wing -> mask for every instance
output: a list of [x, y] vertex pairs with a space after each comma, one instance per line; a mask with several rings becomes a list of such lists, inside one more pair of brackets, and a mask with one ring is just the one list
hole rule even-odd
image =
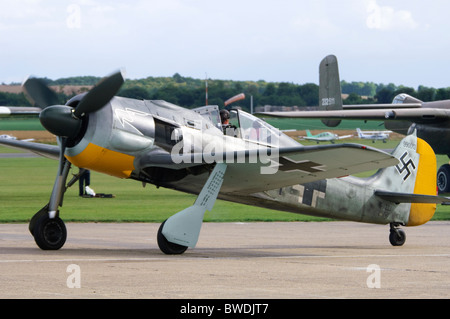
[[421, 103], [388, 103], [386, 104], [362, 104], [348, 105], [344, 105], [341, 107], [345, 110], [352, 110], [357, 109], [361, 110], [376, 109], [385, 109], [400, 108], [398, 109], [407, 108], [421, 108], [423, 104]]
[[270, 117], [293, 118], [317, 118], [326, 119], [373, 120], [406, 120], [418, 123], [425, 123], [450, 120], [450, 110], [446, 109], [428, 108], [387, 108], [385, 109], [375, 109], [353, 110], [325, 111], [308, 111], [286, 112], [266, 112], [258, 113], [258, 117]]
[[318, 141], [325, 141], [327, 140], [323, 138], [309, 137], [303, 137], [301, 138], [305, 140]]
[[373, 170], [398, 164], [398, 160], [388, 153], [372, 148], [357, 144], [332, 144], [330, 145], [304, 146], [290, 148], [270, 149], [271, 153], [267, 154], [267, 149], [251, 150], [216, 154], [207, 156], [203, 154], [173, 155], [161, 152], [158, 156], [155, 152], [139, 159], [141, 168], [148, 167], [178, 169], [189, 168], [190, 172], [195, 172], [194, 166], [200, 167], [214, 163], [222, 162], [227, 164], [227, 171], [222, 187], [222, 191], [227, 193], [248, 194], [329, 178], [339, 177], [366, 171]]
[[34, 107], [16, 107], [4, 106], [0, 106], [0, 117], [5, 117], [17, 115], [34, 115], [38, 116], [40, 114], [41, 110], [40, 108]]
[[21, 150], [30, 151], [39, 155], [45, 157], [58, 160], [59, 158], [59, 147], [55, 145], [50, 145], [46, 144], [36, 143], [26, 141], [10, 139], [0, 139], [0, 144], [8, 147], [17, 149]]
[[354, 135], [346, 135], [342, 136], [339, 136], [338, 139], [344, 139], [354, 137]]
[[266, 162], [262, 160], [255, 163], [241, 163], [226, 161], [228, 168], [222, 188], [225, 192], [245, 193], [250, 194], [282, 187], [301, 184], [323, 179], [339, 177], [390, 166], [398, 164], [398, 160], [391, 155], [382, 151], [356, 144], [332, 144], [330, 145], [309, 146], [287, 149], [279, 149], [279, 153]]

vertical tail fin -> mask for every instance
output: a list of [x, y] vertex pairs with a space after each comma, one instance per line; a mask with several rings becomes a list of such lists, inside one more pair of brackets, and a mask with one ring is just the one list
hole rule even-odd
[[362, 138], [362, 133], [360, 129], [361, 128], [357, 128], [356, 130], [359, 138]]
[[434, 214], [436, 207], [436, 203], [419, 203], [415, 202], [416, 196], [413, 194], [428, 195], [436, 195], [436, 159], [435, 154], [431, 147], [423, 140], [417, 137], [415, 133], [405, 137], [393, 152], [394, 156], [399, 159], [399, 164], [395, 166], [389, 167], [381, 170], [375, 175], [375, 179], [372, 185], [376, 189], [388, 191], [391, 194], [401, 194], [403, 198], [402, 202], [409, 202], [411, 205], [407, 226], [414, 226], [423, 224], [430, 220]]
[[[338, 64], [336, 56], [332, 55], [329, 55], [321, 61], [319, 68], [319, 110], [342, 110], [342, 101], [340, 80], [339, 75]], [[330, 127], [335, 127], [340, 124], [341, 120], [327, 120], [325, 119], [321, 121], [326, 125]]]
[[312, 137], [312, 135], [310, 131], [311, 130], [306, 129], [305, 132], [306, 130], [307, 137]]

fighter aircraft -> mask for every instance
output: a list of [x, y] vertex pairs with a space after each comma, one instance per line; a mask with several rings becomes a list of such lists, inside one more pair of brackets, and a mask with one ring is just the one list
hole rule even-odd
[[373, 144], [376, 140], [382, 140], [384, 144], [385, 142], [386, 144], [387, 139], [389, 139], [389, 136], [392, 131], [361, 131], [360, 127], [356, 129], [357, 133], [357, 136], [361, 139], [365, 139], [372, 140]]
[[307, 129], [306, 131], [305, 129], [307, 136], [302, 138], [305, 140], [310, 140], [318, 142], [316, 143], [323, 142], [331, 142], [333, 145], [335, 141], [336, 140], [344, 139], [349, 138], [354, 136], [352, 135], [346, 135], [340, 136], [337, 134], [329, 132], [322, 132], [318, 134], [314, 135]]
[[[264, 121], [240, 110], [231, 110], [233, 127], [222, 127], [217, 106], [205, 106], [191, 110], [160, 100], [138, 100], [114, 96], [124, 82], [123, 73], [117, 72], [102, 80], [88, 92], [76, 96], [63, 105], [52, 105], [51, 92], [39, 84], [30, 96], [35, 99], [43, 98], [44, 106], [40, 114], [40, 121], [45, 128], [57, 136], [58, 145], [50, 145], [6, 139], [0, 140], [0, 144], [36, 152], [41, 155], [59, 160], [58, 171], [48, 203], [31, 218], [29, 229], [39, 247], [45, 250], [57, 250], [63, 246], [67, 237], [67, 231], [60, 212], [65, 192], [77, 179], [77, 174], [66, 184], [71, 165], [123, 178], [199, 195], [193, 205], [169, 217], [159, 228], [157, 238], [159, 248], [166, 254], [180, 254], [196, 246], [205, 212], [212, 209], [217, 198], [234, 202], [292, 212], [361, 222], [390, 225], [390, 241], [392, 245], [403, 245], [406, 233], [398, 227], [419, 225], [427, 222], [432, 217], [437, 203], [448, 202], [450, 198], [435, 196], [435, 181], [427, 175], [435, 163], [435, 156], [428, 144], [414, 135], [407, 136], [392, 154], [357, 144], [303, 146]], [[371, 178], [342, 177], [353, 173], [379, 169]]]
[[[377, 120], [384, 121], [385, 128], [404, 135], [417, 131], [417, 136], [427, 141], [437, 154], [444, 154], [450, 157], [450, 143], [444, 142], [450, 140], [450, 100], [445, 100], [429, 102], [424, 102], [407, 94], [400, 94], [394, 97], [392, 104], [344, 105], [342, 101], [338, 65], [336, 56], [330, 54], [321, 61], [319, 69], [319, 95], [319, 111], [273, 112], [261, 112], [259, 116], [269, 117], [310, 118], [320, 118], [328, 127], [336, 127], [342, 119]], [[450, 192], [450, 164], [443, 164], [437, 172], [437, 183], [439, 192]]]

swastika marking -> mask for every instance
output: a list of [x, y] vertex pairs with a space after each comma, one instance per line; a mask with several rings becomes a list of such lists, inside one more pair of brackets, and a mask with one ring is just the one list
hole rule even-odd
[[[416, 169], [416, 167], [414, 163], [411, 158], [406, 162], [405, 163], [405, 158], [408, 154], [407, 150], [401, 157], [400, 160], [403, 166], [400, 169], [399, 165], [396, 165], [396, 168], [399, 173], [400, 174], [401, 174], [405, 171], [406, 171], [406, 175], [403, 178], [404, 182], [405, 181], [410, 177], [412, 169], [412, 171]], [[411, 165], [411, 170], [410, 170], [409, 165]]]

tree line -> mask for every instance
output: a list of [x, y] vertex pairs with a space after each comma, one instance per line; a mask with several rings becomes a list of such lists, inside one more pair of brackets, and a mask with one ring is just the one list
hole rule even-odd
[[[246, 94], [246, 99], [237, 103], [245, 109], [250, 109], [250, 97], [253, 97], [253, 107], [268, 105], [285, 106], [296, 106], [301, 107], [318, 105], [318, 85], [313, 83], [299, 84], [284, 82], [248, 81], [240, 81], [208, 79], [208, 104], [223, 107], [226, 100], [235, 95], [242, 93]], [[150, 77], [143, 79], [127, 80], [119, 92], [118, 96], [152, 100], [160, 99], [189, 108], [206, 105], [206, 79], [196, 79], [189, 77], [184, 77], [177, 73], [170, 77]], [[351, 82], [341, 81], [342, 93], [349, 95], [343, 102], [347, 104], [390, 103], [397, 94], [406, 93], [423, 101], [450, 99], [450, 88], [432, 88], [419, 86], [417, 90], [411, 87], [397, 86], [391, 83], [387, 85], [370, 82]], [[84, 85], [89, 86], [94, 85], [102, 78], [90, 76], [81, 76], [53, 80], [45, 78], [44, 81], [51, 86]], [[31, 105], [23, 93], [17, 94], [4, 92], [0, 92], [0, 105], [7, 106], [21, 105], [26, 106]], [[62, 93], [58, 93], [61, 105], [73, 96]]]

